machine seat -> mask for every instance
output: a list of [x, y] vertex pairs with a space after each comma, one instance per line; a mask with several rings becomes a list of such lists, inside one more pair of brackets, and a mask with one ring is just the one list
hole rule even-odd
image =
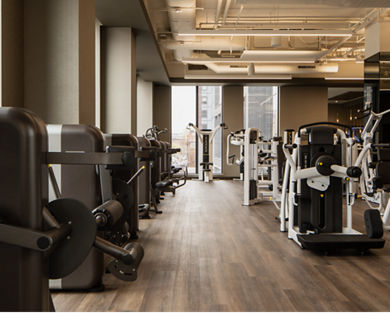
[[301, 244], [303, 248], [310, 250], [319, 250], [326, 251], [346, 249], [355, 249], [360, 250], [377, 249], [384, 248], [385, 240], [381, 238], [378, 239], [374, 238], [370, 238], [366, 235], [358, 234], [326, 234], [312, 235], [308, 235], [297, 235], [298, 240]]
[[164, 181], [159, 181], [155, 183], [155, 188], [158, 189], [164, 189], [172, 185], [173, 182], [170, 180], [166, 180]]
[[182, 170], [182, 168], [178, 167], [172, 167], [172, 169], [171, 170], [173, 174], [176, 174]]

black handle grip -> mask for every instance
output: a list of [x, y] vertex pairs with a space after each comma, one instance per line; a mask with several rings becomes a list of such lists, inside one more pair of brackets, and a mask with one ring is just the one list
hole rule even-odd
[[293, 143], [295, 144], [284, 144], [284, 147], [288, 149], [293, 149], [297, 148], [297, 144]]

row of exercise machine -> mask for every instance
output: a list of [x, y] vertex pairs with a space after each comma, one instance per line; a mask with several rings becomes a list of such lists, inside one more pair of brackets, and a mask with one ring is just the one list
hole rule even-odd
[[[383, 229], [390, 229], [390, 143], [377, 143], [376, 136], [382, 117], [390, 112], [375, 113], [370, 109], [361, 112], [366, 120], [365, 126], [359, 133], [359, 138], [354, 138], [352, 128], [348, 126], [329, 122], [314, 123], [303, 125], [296, 131], [286, 130], [282, 138], [264, 139], [258, 129], [252, 128], [239, 130], [228, 135], [226, 161], [228, 166], [239, 165], [241, 178], [244, 186], [243, 205], [253, 205], [262, 201], [272, 201], [277, 209], [281, 232], [288, 231], [288, 237], [305, 249], [327, 251], [341, 249], [356, 249], [362, 252], [372, 249], [384, 248]], [[353, 208], [358, 198], [365, 200], [369, 207], [364, 213], [366, 233], [361, 233], [353, 228]], [[239, 146], [239, 156], [229, 154], [232, 146]]]
[[[165, 192], [173, 192], [186, 183], [186, 171], [171, 166], [171, 155], [179, 151], [170, 147], [169, 143], [158, 140], [158, 136], [165, 131], [154, 127], [148, 130], [145, 136], [139, 137], [129, 134], [103, 134], [98, 128], [84, 125], [47, 125], [34, 113], [19, 108], [0, 108], [0, 241], [1, 309], [7, 311], [54, 311], [50, 290], [103, 290], [102, 277], [106, 270], [123, 281], [134, 281], [137, 277], [137, 270], [144, 256], [144, 248], [134, 240], [138, 238], [139, 218], [150, 218], [152, 213], [162, 213], [157, 206]], [[104, 255], [108, 256], [109, 262], [105, 267]]]

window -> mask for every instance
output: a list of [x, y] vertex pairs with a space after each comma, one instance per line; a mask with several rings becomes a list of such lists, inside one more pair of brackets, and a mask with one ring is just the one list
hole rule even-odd
[[244, 128], [258, 128], [265, 139], [267, 140], [278, 135], [278, 119], [279, 97], [279, 88], [276, 86], [244, 86]]
[[[201, 129], [208, 129], [212, 130], [222, 123], [222, 87], [218, 86], [198, 86], [198, 99], [200, 99], [200, 102], [198, 106], [198, 127]], [[212, 160], [213, 164], [213, 173], [218, 174], [222, 174], [222, 132], [220, 128], [216, 134], [213, 141], [213, 156]]]
[[189, 173], [196, 173], [196, 135], [187, 129], [188, 123], [196, 123], [196, 86], [173, 86], [172, 91], [172, 148], [181, 148], [180, 152], [172, 155], [172, 164], [175, 166], [187, 166]]

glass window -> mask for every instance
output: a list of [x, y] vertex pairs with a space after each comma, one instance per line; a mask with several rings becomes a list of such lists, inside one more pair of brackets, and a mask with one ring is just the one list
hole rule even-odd
[[279, 97], [279, 88], [276, 86], [244, 86], [244, 128], [258, 128], [265, 139], [270, 139], [278, 135], [278, 119]]
[[187, 166], [189, 173], [196, 173], [196, 137], [195, 133], [188, 130], [187, 127], [190, 122], [196, 123], [196, 86], [172, 86], [172, 93], [172, 148], [181, 148], [181, 152], [172, 155], [172, 165], [177, 166]]
[[[198, 127], [201, 129], [208, 129], [212, 130], [222, 123], [222, 87], [218, 86], [198, 86], [198, 98], [201, 102], [198, 107]], [[215, 136], [213, 142], [213, 173], [218, 174], [222, 174], [222, 132], [220, 128]]]

